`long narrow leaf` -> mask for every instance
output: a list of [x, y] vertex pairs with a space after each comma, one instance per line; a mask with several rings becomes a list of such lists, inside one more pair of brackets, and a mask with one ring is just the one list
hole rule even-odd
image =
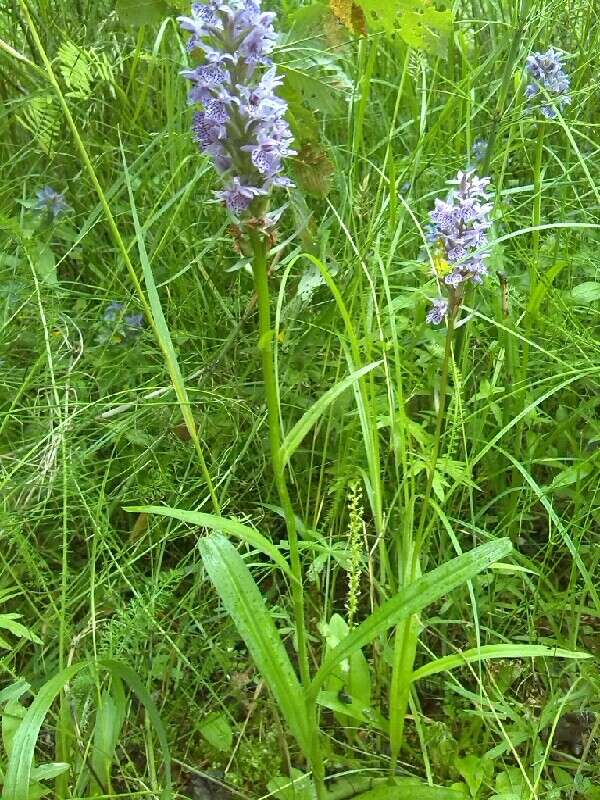
[[[54, 701], [67, 684], [81, 671], [91, 666], [88, 662], [81, 662], [64, 669], [44, 684], [38, 691], [34, 700], [22, 720], [14, 737], [2, 794], [3, 800], [28, 800], [30, 783], [32, 776], [34, 754], [41, 726]], [[106, 669], [126, 681], [144, 705], [157, 734], [162, 748], [165, 771], [166, 790], [170, 792], [171, 782], [170, 756], [166, 734], [157, 709], [151, 697], [133, 670], [119, 662], [107, 660], [98, 663], [98, 667]]]
[[165, 795], [169, 796], [172, 780], [170, 751], [166, 732], [157, 707], [150, 694], [135, 671], [126, 664], [110, 659], [104, 659], [98, 663], [98, 668], [103, 668], [126, 683], [144, 707], [161, 746], [165, 779]]
[[271, 616], [268, 611], [259, 590], [241, 556], [228, 540], [220, 534], [216, 533], [200, 540], [199, 547], [206, 570], [222, 601], [225, 608], [236, 626], [263, 678], [269, 687], [292, 733], [306, 756], [311, 754], [311, 734], [306, 707], [303, 700], [300, 684]]
[[495, 644], [471, 649], [458, 653], [443, 657], [428, 663], [413, 672], [412, 679], [414, 681], [457, 668], [473, 662], [492, 659], [546, 657], [552, 657], [579, 660], [591, 658], [591, 654], [585, 652], [565, 650], [560, 648], [542, 645]]
[[39, 690], [33, 702], [27, 711], [15, 735], [8, 764], [3, 790], [3, 800], [28, 800], [29, 789], [33, 764], [34, 753], [40, 729], [47, 714], [52, 704], [65, 685], [79, 672], [88, 665], [84, 663], [80, 663], [65, 669], [44, 684]]
[[293, 578], [289, 565], [279, 550], [265, 537], [254, 529], [235, 520], [201, 512], [162, 506], [133, 506], [124, 508], [127, 511], [160, 515], [207, 528], [217, 532], [222, 532], [243, 540], [251, 546], [270, 557], [292, 580]]
[[354, 371], [339, 382], [322, 395], [309, 409], [287, 434], [281, 446], [280, 453], [282, 465], [285, 466], [307, 434], [330, 405], [348, 388], [366, 374], [380, 365], [383, 361], [377, 361]]
[[314, 702], [323, 683], [341, 661], [348, 658], [356, 649], [364, 646], [393, 625], [424, 608], [505, 556], [511, 551], [512, 545], [509, 539], [502, 538], [478, 547], [451, 560], [428, 573], [385, 602], [334, 649], [317, 672], [309, 688], [308, 695], [309, 702]]

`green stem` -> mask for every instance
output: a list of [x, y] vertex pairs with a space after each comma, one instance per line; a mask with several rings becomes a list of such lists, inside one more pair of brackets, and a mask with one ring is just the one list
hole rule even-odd
[[436, 466], [438, 460], [446, 408], [446, 392], [448, 384], [449, 369], [453, 354], [453, 341], [455, 330], [455, 322], [459, 309], [451, 304], [448, 319], [445, 348], [440, 385], [440, 393], [432, 453], [424, 498], [414, 546], [411, 569], [409, 574], [410, 580], [414, 580], [420, 552], [433, 484]]
[[[281, 419], [273, 357], [273, 344], [274, 332], [271, 327], [271, 314], [267, 262], [267, 245], [265, 237], [253, 229], [249, 235], [253, 251], [252, 264], [259, 316], [259, 342], [268, 418], [270, 450], [276, 485], [286, 524], [288, 537], [292, 573], [295, 579], [292, 583], [292, 594], [301, 683], [306, 690], [310, 683], [310, 676], [304, 608], [303, 579], [298, 540], [297, 523], [289, 495], [281, 453]], [[309, 756], [319, 800], [326, 796], [323, 761], [321, 755], [315, 705], [311, 703], [308, 709], [309, 717], [314, 723], [313, 751]]]
[[[544, 124], [539, 124], [534, 171], [534, 199], [532, 215], [532, 227], [538, 228], [541, 223], [542, 178], [542, 165], [545, 128]], [[539, 269], [540, 229], [535, 229], [532, 234], [532, 244], [533, 256], [531, 261], [530, 274], [530, 297], [533, 296], [536, 287]]]
[[[409, 702], [412, 675], [418, 639], [419, 625], [418, 617], [413, 615], [398, 625], [395, 634], [394, 654], [390, 690], [390, 746], [391, 750], [390, 779], [394, 778], [404, 735], [404, 725]], [[427, 517], [443, 431], [446, 407], [446, 393], [448, 382], [449, 368], [453, 355], [452, 347], [458, 308], [451, 302], [440, 386], [440, 395], [435, 428], [433, 448], [429, 466], [427, 482], [416, 535], [412, 543], [412, 551], [409, 555], [410, 562], [403, 564], [403, 573], [399, 578], [399, 585], [407, 586], [419, 577], [419, 557], [424, 538], [425, 524]]]
[[529, 0], [522, 0], [515, 26], [509, 52], [505, 61], [502, 79], [495, 111], [493, 115], [491, 129], [489, 134], [485, 157], [481, 167], [482, 174], [487, 174], [493, 153], [499, 127], [505, 111], [508, 94], [510, 90], [515, 61], [521, 44], [529, 10]]

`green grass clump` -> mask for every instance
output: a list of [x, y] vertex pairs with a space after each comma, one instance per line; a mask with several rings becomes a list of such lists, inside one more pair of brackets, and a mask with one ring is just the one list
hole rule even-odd
[[[188, 797], [393, 798], [410, 793], [491, 800], [599, 798], [600, 506], [599, 482], [600, 184], [599, 134], [600, 15], [590, 0], [430, 3], [272, 1], [281, 37], [276, 52], [298, 153], [287, 170], [296, 182], [265, 258], [271, 301], [261, 340], [251, 260], [214, 195], [218, 178], [192, 141], [183, 69], [189, 59], [175, 16], [188, 10], [181, 2], [0, 1], [0, 311], [0, 709], [2, 798], [159, 797], [168, 787]], [[439, 295], [427, 245], [429, 213], [453, 176], [469, 164], [491, 179], [494, 205], [488, 280], [465, 297], [456, 331], [424, 322], [430, 300]], [[524, 93], [526, 56], [552, 46], [564, 52], [573, 100], [554, 121], [530, 113]], [[56, 218], [35, 208], [37, 192], [47, 185], [61, 193], [68, 207]], [[458, 556], [479, 547], [482, 565], [469, 571]], [[255, 611], [241, 619], [243, 600]]]

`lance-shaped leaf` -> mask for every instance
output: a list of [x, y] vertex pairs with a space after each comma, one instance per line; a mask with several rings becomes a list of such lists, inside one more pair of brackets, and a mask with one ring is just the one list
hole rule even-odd
[[591, 654], [584, 652], [567, 650], [546, 645], [494, 644], [471, 649], [437, 659], [426, 664], [414, 671], [411, 679], [415, 681], [478, 661], [494, 659], [548, 657], [578, 660], [592, 658]]
[[505, 556], [511, 551], [512, 545], [508, 538], [502, 538], [479, 546], [449, 561], [426, 574], [385, 602], [363, 622], [348, 635], [330, 654], [317, 672], [309, 688], [308, 696], [309, 702], [314, 702], [323, 683], [341, 661], [350, 657], [355, 650], [366, 645], [393, 625], [421, 610]]
[[264, 536], [254, 529], [236, 520], [206, 513], [163, 506], [128, 506], [124, 510], [133, 512], [159, 515], [172, 518], [218, 532], [223, 532], [240, 539], [271, 558], [282, 570], [288, 577], [293, 578], [289, 565], [279, 550]]
[[213, 534], [200, 540], [199, 547], [205, 568], [227, 611], [249, 651], [263, 678], [269, 687], [288, 726], [306, 756], [310, 756], [312, 734], [300, 684], [274, 623], [259, 590], [242, 558], [230, 542], [220, 534]]

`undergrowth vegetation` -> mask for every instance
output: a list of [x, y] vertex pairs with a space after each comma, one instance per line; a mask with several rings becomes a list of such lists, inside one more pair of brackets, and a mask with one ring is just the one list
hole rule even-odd
[[[0, 0], [0, 498], [0, 782], [3, 800], [140, 797], [414, 800], [599, 800], [600, 678], [600, 413], [600, 271], [600, 8], [588, 0], [263, 0], [261, 17], [251, 1], [189, 5], [165, 0]], [[212, 8], [223, 39], [194, 26]], [[228, 70], [201, 84], [203, 58]], [[226, 85], [228, 115], [214, 105]]]

